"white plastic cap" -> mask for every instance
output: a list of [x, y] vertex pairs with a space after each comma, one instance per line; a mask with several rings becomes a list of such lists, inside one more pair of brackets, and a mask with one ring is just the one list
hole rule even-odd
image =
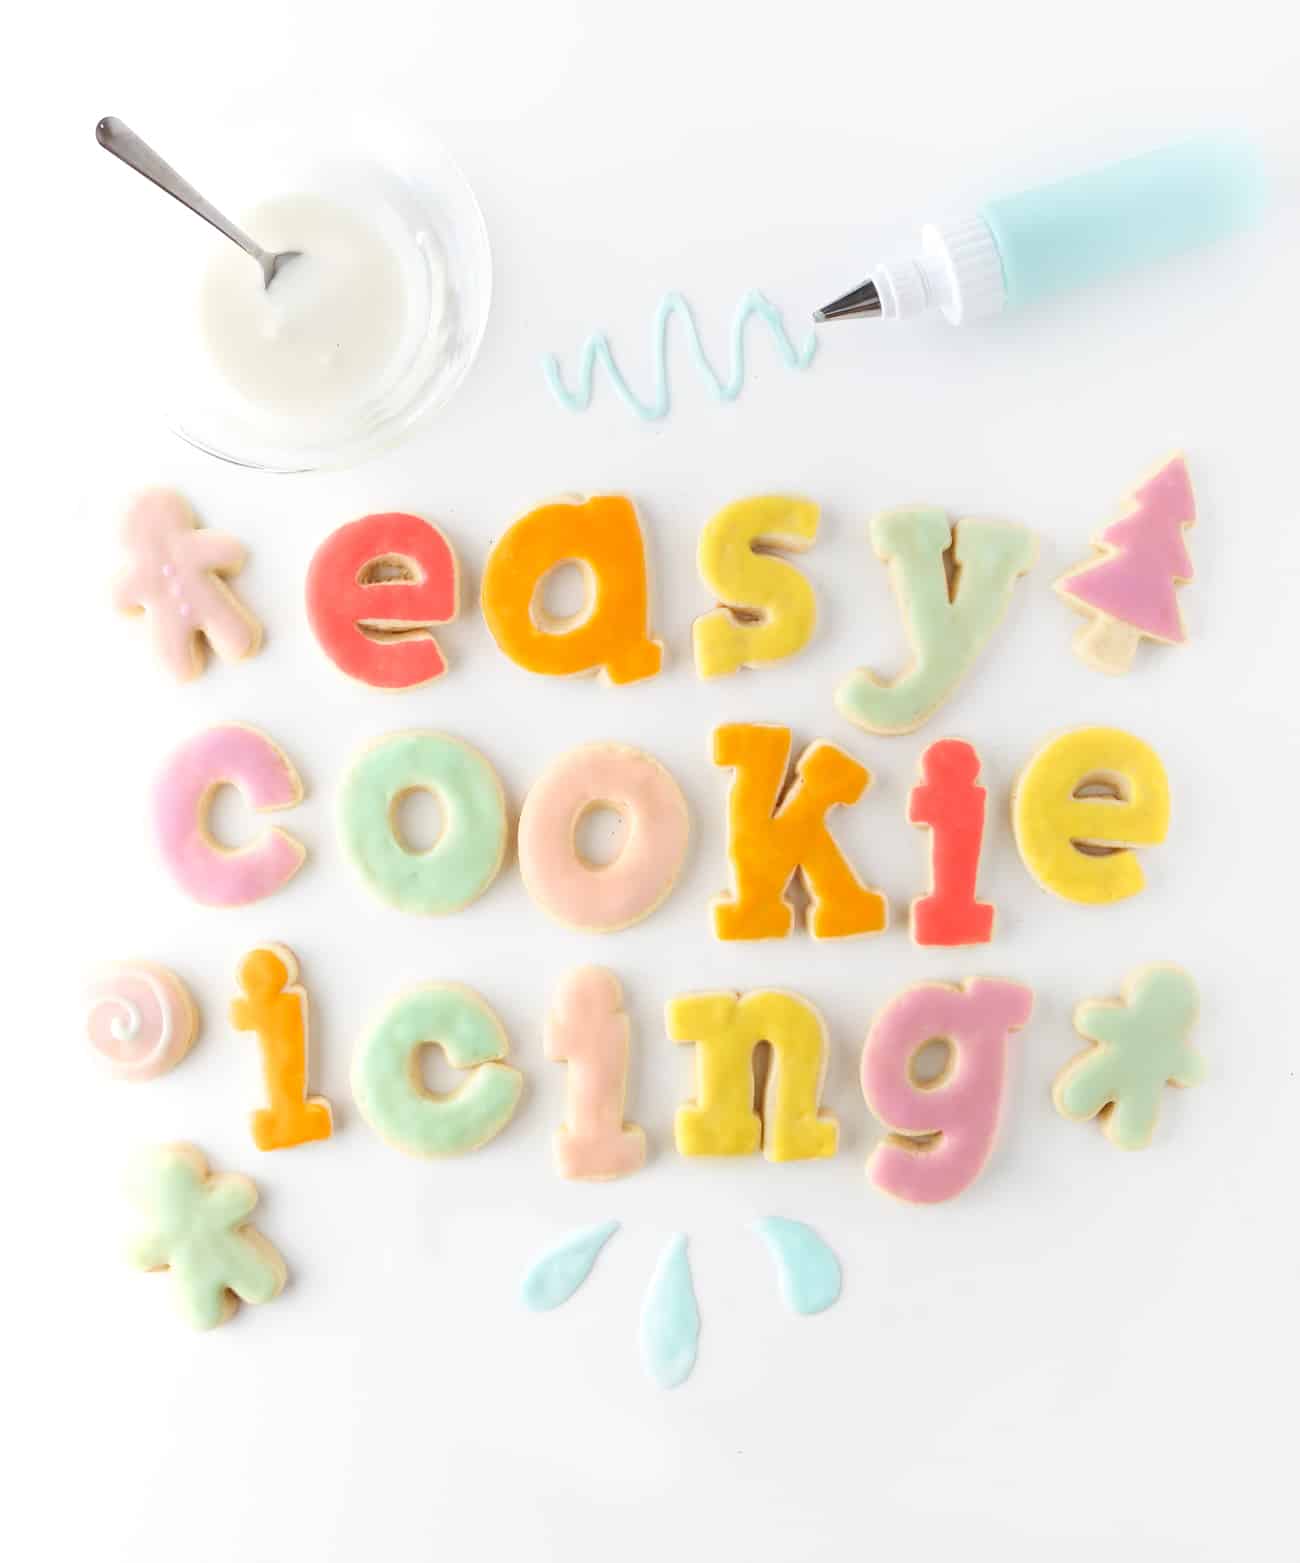
[[981, 217], [976, 216], [942, 225], [928, 225], [922, 230], [920, 253], [882, 263], [870, 273], [881, 299], [883, 318], [908, 319], [937, 308], [952, 322], [958, 324], [995, 315], [1005, 304], [1005, 287], [1001, 261], [991, 230]]

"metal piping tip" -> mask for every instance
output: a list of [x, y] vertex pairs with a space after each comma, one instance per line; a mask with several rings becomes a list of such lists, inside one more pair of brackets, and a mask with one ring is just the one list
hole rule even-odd
[[869, 280], [814, 312], [814, 320], [822, 322], [843, 318], [866, 318], [879, 317], [884, 313], [879, 293], [874, 283]]

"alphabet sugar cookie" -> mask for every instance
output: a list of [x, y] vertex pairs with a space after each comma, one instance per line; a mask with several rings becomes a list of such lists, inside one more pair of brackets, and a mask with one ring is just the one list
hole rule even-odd
[[[419, 1157], [453, 1156], [475, 1150], [499, 1134], [514, 1114], [523, 1089], [523, 1075], [506, 1061], [510, 1041], [498, 1017], [475, 991], [458, 984], [428, 983], [396, 996], [362, 1038], [353, 1057], [352, 1086], [358, 1109], [377, 1134], [392, 1147]], [[451, 1067], [467, 1072], [465, 1083], [448, 1095], [436, 1096], [425, 1088], [420, 1073], [420, 1053], [430, 1046], [440, 1047]]]
[[728, 801], [728, 848], [735, 892], [713, 901], [714, 932], [722, 941], [785, 937], [793, 930], [794, 910], [784, 893], [796, 872], [801, 874], [809, 894], [808, 927], [814, 938], [832, 938], [879, 932], [887, 926], [888, 910], [884, 897], [857, 878], [828, 829], [826, 816], [831, 806], [854, 804], [870, 784], [870, 773], [849, 755], [828, 741], [811, 744], [797, 759], [795, 784], [786, 789], [792, 732], [784, 726], [728, 723], [714, 731], [714, 764], [736, 769]]
[[318, 547], [306, 574], [306, 603], [309, 622], [325, 654], [347, 675], [373, 687], [396, 690], [413, 688], [431, 682], [445, 672], [447, 664], [431, 628], [456, 618], [460, 601], [458, 563], [450, 544], [437, 527], [415, 515], [391, 512], [368, 515], [338, 528]]
[[288, 1274], [283, 1259], [269, 1241], [246, 1222], [259, 1200], [253, 1181], [239, 1174], [210, 1174], [204, 1156], [192, 1146], [179, 1144], [156, 1147], [136, 1158], [128, 1173], [128, 1191], [143, 1220], [128, 1252], [131, 1263], [142, 1271], [170, 1270], [176, 1307], [188, 1323], [201, 1330], [215, 1327], [230, 1317], [239, 1301], [256, 1304], [272, 1300], [283, 1289]]
[[[676, 882], [687, 851], [690, 825], [686, 800], [671, 773], [648, 753], [625, 745], [599, 743], [580, 746], [557, 759], [530, 788], [521, 810], [518, 831], [519, 868], [533, 900], [558, 921], [592, 932], [614, 932], [643, 920], [667, 898]], [[624, 822], [627, 838], [616, 859], [605, 865], [590, 864], [579, 852], [575, 838], [579, 822], [589, 810], [602, 807], [612, 809]]]
[[[368, 745], [357, 757], [338, 795], [338, 825], [345, 852], [369, 888], [387, 903], [406, 913], [430, 916], [451, 914], [473, 901], [491, 885], [503, 862], [507, 838], [506, 800], [498, 777], [490, 762], [472, 746], [444, 733], [417, 730], [390, 734]], [[425, 852], [410, 851], [398, 834], [395, 813], [404, 795], [419, 789], [433, 794], [442, 809], [443, 830], [432, 848]]]
[[1130, 670], [1140, 639], [1145, 638], [1173, 646], [1187, 640], [1177, 589], [1193, 580], [1193, 568], [1183, 533], [1196, 521], [1196, 504], [1184, 457], [1175, 454], [1136, 488], [1123, 512], [1093, 540], [1101, 556], [1072, 568], [1057, 580], [1055, 588], [1065, 601], [1091, 619], [1073, 643], [1080, 658], [1104, 673], [1119, 674]]
[[[999, 521], [966, 518], [951, 525], [941, 510], [909, 507], [885, 512], [872, 519], [871, 534], [876, 553], [886, 563], [914, 655], [909, 670], [888, 683], [867, 669], [857, 669], [841, 682], [834, 696], [837, 707], [848, 720], [876, 734], [900, 734], [915, 730], [941, 705], [970, 667], [1005, 614], [1016, 579], [1030, 569], [1037, 554], [1037, 540], [1026, 528]], [[954, 568], [951, 588], [945, 555], [950, 548]]]
[[[648, 573], [638, 514], [629, 498], [607, 494], [587, 499], [568, 499], [541, 506], [514, 523], [491, 549], [481, 578], [481, 607], [489, 629], [501, 650], [518, 665], [538, 674], [561, 676], [600, 672], [611, 684], [623, 684], [654, 676], [662, 667], [663, 645], [650, 637]], [[568, 620], [553, 619], [535, 606], [534, 599], [547, 573], [565, 562], [577, 562], [587, 582], [587, 606]]]
[[149, 1081], [169, 1071], [185, 1057], [197, 1035], [199, 1020], [197, 1007], [185, 984], [171, 970], [153, 963], [138, 961], [112, 965], [95, 978], [88, 992], [87, 1031], [93, 1046], [110, 1061], [115, 1078], [137, 1081]]
[[221, 784], [235, 785], [255, 811], [286, 810], [298, 805], [305, 791], [291, 760], [266, 734], [246, 725], [232, 723], [210, 728], [187, 741], [167, 761], [154, 787], [153, 806], [155, 832], [165, 864], [178, 883], [195, 901], [216, 906], [238, 906], [262, 899], [283, 886], [301, 867], [307, 851], [297, 839], [282, 829], [273, 828], [242, 848], [223, 847], [210, 833], [208, 818], [212, 795]]
[[240, 1031], [254, 1031], [259, 1039], [268, 1106], [256, 1110], [252, 1117], [253, 1140], [260, 1150], [273, 1150], [331, 1137], [333, 1112], [326, 1098], [306, 1096], [309, 1036], [307, 992], [298, 984], [298, 964], [292, 952], [280, 944], [254, 949], [240, 964], [239, 981], [244, 994], [230, 1003], [231, 1023]]
[[[985, 1166], [996, 1137], [1005, 1089], [1007, 1051], [1010, 1034], [1029, 1022], [1034, 996], [1027, 986], [999, 979], [977, 978], [960, 985], [926, 981], [902, 990], [875, 1018], [863, 1048], [860, 1083], [868, 1106], [890, 1132], [869, 1157], [866, 1174], [877, 1188], [907, 1203], [937, 1203], [956, 1197], [976, 1179]], [[921, 1080], [915, 1074], [916, 1057], [933, 1040], [948, 1044], [947, 1065], [935, 1079]]]
[[261, 626], [227, 584], [242, 568], [247, 556], [243, 544], [230, 535], [200, 528], [188, 502], [174, 490], [151, 489], [139, 494], [128, 509], [122, 535], [131, 562], [114, 585], [114, 603], [121, 612], [146, 617], [158, 655], [177, 679], [185, 682], [203, 672], [206, 645], [225, 662], [249, 658], [261, 647]]
[[[838, 1121], [818, 1109], [828, 1054], [826, 1025], [818, 1009], [798, 995], [778, 990], [758, 990], [743, 994], [728, 992], [689, 994], [670, 1000], [666, 1007], [666, 1028], [672, 1041], [696, 1044], [697, 1098], [677, 1111], [675, 1131], [677, 1150], [687, 1156], [752, 1154], [761, 1142], [767, 1160], [784, 1161], [834, 1156], [838, 1143]], [[771, 1068], [764, 1094], [762, 1120], [754, 1110], [754, 1052], [762, 1041], [771, 1046]]]
[[1205, 1076], [1205, 1057], [1188, 1042], [1199, 1011], [1197, 990], [1191, 977], [1177, 965], [1151, 964], [1135, 970], [1126, 978], [1122, 1000], [1089, 1000], [1075, 1009], [1075, 1028], [1093, 1044], [1073, 1059], [1057, 1076], [1052, 1100], [1063, 1117], [1076, 1121], [1099, 1117], [1108, 1140], [1121, 1149], [1145, 1149], [1153, 1138], [1166, 1085], [1188, 1087], [1201, 1083]]
[[693, 636], [696, 670], [703, 679], [727, 675], [742, 667], [758, 667], [789, 658], [810, 641], [817, 623], [816, 593], [803, 573], [774, 554], [803, 552], [817, 539], [819, 508], [809, 501], [785, 496], [760, 496], [736, 501], [719, 511], [704, 528], [699, 541], [697, 559], [700, 576], [720, 605], [694, 622]]
[[944, 739], [930, 745], [920, 757], [921, 778], [909, 794], [909, 822], [930, 829], [931, 890], [911, 903], [911, 933], [918, 946], [951, 946], [986, 943], [992, 940], [996, 909], [975, 897], [984, 826], [986, 790], [977, 784], [981, 762], [973, 746], [959, 739]]
[[1043, 888], [1067, 900], [1088, 904], [1104, 904], [1132, 897], [1144, 887], [1144, 873], [1132, 848], [1160, 844], [1167, 834], [1170, 812], [1169, 787], [1164, 767], [1155, 751], [1133, 735], [1115, 728], [1080, 728], [1055, 737], [1040, 748], [1020, 774], [1013, 793], [1012, 816], [1015, 839], [1026, 868]]
[[646, 1148], [644, 1130], [624, 1120], [630, 1047], [630, 1021], [623, 1006], [622, 987], [614, 973], [596, 966], [584, 966], [563, 974], [546, 1019], [543, 1048], [548, 1059], [567, 1064], [567, 1103], [565, 1123], [553, 1138], [556, 1169], [565, 1178], [605, 1180], [635, 1172], [645, 1163]]

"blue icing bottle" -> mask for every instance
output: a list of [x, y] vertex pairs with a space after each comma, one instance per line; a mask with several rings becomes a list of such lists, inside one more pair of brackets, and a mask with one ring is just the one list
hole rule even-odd
[[850, 317], [910, 318], [936, 308], [955, 324], [985, 318], [1205, 245], [1251, 222], [1264, 208], [1267, 184], [1261, 161], [1248, 139], [1211, 133], [1015, 195], [989, 201], [974, 215], [922, 228], [920, 251], [879, 264], [863, 284], [815, 313], [818, 321]]

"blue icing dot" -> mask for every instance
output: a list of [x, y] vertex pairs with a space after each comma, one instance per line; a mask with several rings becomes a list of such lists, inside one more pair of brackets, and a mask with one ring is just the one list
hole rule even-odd
[[532, 1311], [548, 1311], [566, 1302], [585, 1281], [604, 1245], [621, 1225], [616, 1219], [574, 1232], [544, 1253], [527, 1271], [521, 1285], [521, 1301]]
[[642, 1359], [647, 1374], [665, 1390], [680, 1385], [692, 1373], [697, 1357], [700, 1318], [693, 1288], [685, 1235], [677, 1234], [670, 1241], [662, 1255], [643, 1302], [640, 1325], [640, 1342]]
[[785, 1218], [769, 1217], [755, 1223], [754, 1228], [765, 1240], [777, 1264], [782, 1295], [790, 1308], [797, 1313], [807, 1315], [825, 1310], [839, 1298], [841, 1286], [841, 1268], [833, 1251], [812, 1229], [803, 1223]]

